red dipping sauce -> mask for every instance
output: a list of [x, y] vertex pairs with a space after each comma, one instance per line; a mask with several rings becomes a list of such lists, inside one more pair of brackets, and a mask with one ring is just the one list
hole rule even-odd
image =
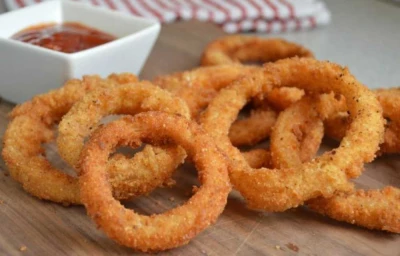
[[76, 22], [67, 22], [60, 24], [54, 23], [37, 25], [29, 27], [13, 35], [11, 38], [20, 41], [46, 48], [57, 51], [67, 53], [74, 53], [95, 47], [107, 43], [116, 39], [114, 36]]

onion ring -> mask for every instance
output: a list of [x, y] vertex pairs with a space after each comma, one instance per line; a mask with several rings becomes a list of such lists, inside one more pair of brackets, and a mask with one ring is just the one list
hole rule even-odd
[[[106, 125], [94, 133], [83, 149], [80, 161], [81, 163], [80, 180], [81, 196], [88, 213], [98, 226], [111, 238], [121, 244], [144, 252], [170, 249], [186, 244], [195, 236], [215, 221], [224, 209], [231, 186], [229, 182], [226, 159], [211, 139], [197, 124], [179, 116], [158, 112], [148, 112], [139, 114], [133, 117], [129, 116]], [[110, 153], [116, 146], [121, 145], [137, 146], [141, 141], [152, 143], [162, 143], [166, 140], [170, 140], [182, 146], [188, 153], [199, 170], [199, 179], [202, 184], [195, 195], [191, 197], [187, 203], [162, 214], [143, 216], [127, 209], [112, 197], [112, 189], [107, 178], [108, 174], [105, 167]]]
[[[234, 82], [231, 86], [221, 90], [202, 115], [200, 121], [205, 130], [217, 141], [219, 146], [231, 158], [230, 173], [230, 178], [233, 185], [246, 199], [249, 207], [273, 211], [282, 211], [300, 205], [306, 200], [320, 196], [330, 197], [336, 191], [348, 191], [353, 187], [346, 177], [358, 176], [361, 172], [363, 164], [373, 160], [383, 133], [383, 125], [382, 110], [374, 95], [354, 78], [347, 69], [335, 64], [315, 60], [308, 58], [291, 58], [264, 65], [264, 70], [249, 77], [245, 77]], [[345, 97], [353, 122], [337, 149], [327, 152], [310, 162], [302, 164], [299, 168], [269, 169], [262, 168], [255, 170], [248, 165], [237, 148], [233, 147], [228, 137], [229, 127], [235, 119], [240, 109], [253, 97], [261, 93], [266, 93], [273, 87], [297, 87], [307, 92], [320, 93], [328, 93], [332, 91]]]
[[289, 168], [297, 166], [312, 159], [316, 154], [322, 141], [324, 134], [324, 126], [323, 121], [334, 113], [346, 110], [347, 108], [343, 97], [338, 97], [332, 93], [327, 93], [318, 95], [309, 95], [305, 96], [300, 100], [294, 103], [286, 109], [281, 112], [277, 121], [274, 126], [273, 132], [271, 135], [271, 145], [270, 143], [272, 157], [271, 160], [275, 168]]
[[[230, 136], [233, 146], [248, 146], [255, 145], [264, 139], [270, 136], [272, 130], [276, 121], [278, 111], [282, 111], [301, 99], [304, 95], [304, 91], [294, 87], [284, 87], [280, 88], [273, 88], [268, 94], [260, 94], [253, 98], [252, 103], [254, 107], [249, 118], [238, 120], [233, 123], [230, 129]], [[248, 137], [249, 132], [245, 132], [242, 130], [246, 127], [251, 127], [253, 136]], [[301, 151], [310, 157], [314, 155], [312, 152]], [[267, 121], [270, 121], [270, 126], [267, 126]], [[259, 123], [263, 123], [265, 125], [259, 125]]]
[[309, 208], [321, 214], [326, 215], [336, 220], [346, 222], [371, 229], [375, 229], [388, 231], [396, 233], [400, 233], [400, 189], [389, 186], [379, 190], [357, 190], [351, 193], [340, 193], [340, 194], [330, 198], [318, 198], [307, 201], [307, 204]]
[[[197, 68], [190, 71], [180, 72], [164, 76], [160, 76], [154, 79], [153, 83], [169, 91], [185, 100], [191, 110], [191, 114], [195, 119], [200, 113], [218, 93], [218, 91], [227, 86], [235, 80], [251, 73], [260, 68], [254, 67], [248, 67], [237, 64], [235, 65], [223, 65]], [[264, 108], [263, 110], [259, 109], [252, 111], [249, 117], [234, 122], [231, 127], [229, 136], [233, 145], [238, 146], [253, 145], [268, 137], [276, 120], [276, 111]], [[265, 167], [268, 162], [268, 158], [269, 152], [264, 150], [252, 150], [247, 152], [243, 152], [245, 157], [250, 161], [249, 164], [253, 167]], [[278, 90], [272, 90], [276, 92], [272, 96], [273, 99], [277, 99], [281, 96], [285, 95], [287, 99], [286, 103], [296, 100], [305, 93], [295, 88], [284, 88], [280, 94]]]
[[131, 84], [94, 91], [84, 97], [71, 108], [67, 114], [63, 116], [58, 128], [59, 134], [57, 140], [60, 156], [71, 165], [75, 167], [78, 162], [79, 156], [84, 144], [84, 140], [99, 124], [102, 118], [114, 114], [128, 114], [133, 115], [144, 111], [155, 110], [163, 111], [174, 114], [179, 114], [189, 118], [189, 113], [186, 105], [179, 97], [174, 97], [169, 93], [153, 85], [149, 82], [140, 82], [135, 84]]
[[[190, 116], [189, 111], [185, 103], [180, 98], [172, 96], [170, 93], [148, 82], [142, 82], [134, 84], [127, 84], [102, 90], [98, 90], [88, 94], [73, 106], [69, 112], [65, 115], [59, 124], [57, 142], [60, 156], [64, 159], [71, 165], [77, 167], [79, 156], [84, 144], [85, 137], [89, 136], [99, 123], [103, 117], [113, 114], [128, 114], [133, 115], [144, 111], [155, 110], [181, 115], [187, 118]], [[163, 181], [170, 177], [178, 165], [182, 163], [186, 155], [182, 149], [167, 147], [163, 153], [160, 149], [153, 149], [149, 146], [146, 146], [143, 152], [138, 153], [133, 157], [131, 161], [122, 155], [117, 155], [111, 162], [108, 168], [111, 182], [114, 186], [114, 195], [121, 199], [132, 197], [150, 192], [156, 187], [161, 185]]]
[[[277, 117], [278, 111], [281, 111], [285, 109], [302, 98], [304, 94], [304, 91], [293, 87], [284, 87], [280, 88], [273, 88], [268, 94], [260, 94], [255, 97], [252, 102], [254, 108], [251, 112], [249, 117], [235, 121], [230, 128], [229, 136], [233, 145], [236, 146], [252, 146], [269, 137]], [[308, 155], [308, 153], [303, 151], [304, 153]]]
[[[211, 66], [218, 65], [235, 64], [243, 62], [258, 62], [256, 61], [269, 62], [294, 56], [314, 58], [312, 52], [300, 45], [280, 39], [267, 39], [238, 35], [233, 36], [226, 36], [218, 39], [210, 43], [204, 50], [201, 62], [201, 66]], [[258, 143], [269, 136], [274, 118], [269, 103], [277, 105], [280, 110], [284, 109], [290, 104], [298, 100], [303, 96], [304, 92], [295, 88], [278, 88], [272, 90], [266, 97], [271, 99], [266, 102], [263, 97], [255, 97], [254, 100], [257, 108], [249, 118], [238, 121], [232, 124], [230, 136], [233, 145], [238, 146], [254, 145]], [[247, 126], [247, 130], [242, 128]], [[267, 108], [264, 104], [268, 104]]]
[[320, 120], [319, 115], [315, 110], [309, 108], [309, 103], [314, 100], [309, 97], [305, 97], [288, 108], [279, 114], [276, 122], [274, 119], [273, 127], [270, 139], [270, 151], [263, 149], [254, 149], [248, 152], [242, 152], [243, 155], [250, 167], [256, 169], [264, 167], [287, 168], [291, 166], [285, 166], [283, 161], [278, 161], [282, 158], [287, 159], [292, 159], [298, 163], [309, 161], [316, 155], [323, 137], [323, 122]]
[[74, 79], [67, 81], [65, 85], [47, 93], [36, 96], [31, 100], [16, 106], [9, 115], [12, 119], [8, 126], [3, 139], [4, 145], [2, 155], [8, 168], [12, 178], [21, 183], [23, 187], [26, 191], [39, 198], [67, 204], [80, 204], [78, 184], [77, 179], [60, 171], [55, 168], [43, 157], [45, 150], [40, 144], [49, 142], [53, 140], [53, 132], [52, 128], [71, 107], [74, 103], [80, 99], [87, 93], [100, 87], [109, 86], [115, 86], [120, 83], [136, 81], [138, 79], [134, 75], [126, 74], [119, 75], [111, 75], [105, 81], [98, 76], [84, 76], [82, 80]]
[[293, 168], [299, 166], [303, 163], [311, 160], [316, 155], [322, 140], [324, 134], [323, 123], [313, 103], [317, 100], [315, 97], [308, 97], [306, 96], [285, 110], [280, 113], [270, 138], [271, 160], [275, 168]]
[[[321, 214], [326, 215], [336, 220], [343, 221], [365, 227], [371, 229], [385, 230], [400, 233], [400, 190], [393, 187], [387, 187], [382, 190], [357, 190], [350, 193], [341, 193], [329, 198], [318, 198], [312, 199], [306, 202], [307, 206], [311, 209]], [[330, 109], [337, 107], [331, 105], [338, 102], [333, 102], [329, 95], [319, 95], [322, 99], [318, 103], [318, 99], [304, 98], [281, 113], [274, 127], [274, 131], [271, 135], [271, 160], [276, 168], [295, 168], [299, 166], [304, 162], [309, 160], [303, 159], [298, 145], [299, 143], [292, 132], [298, 124], [308, 127], [302, 131], [307, 135], [318, 133], [318, 139], [313, 141], [319, 145], [322, 141], [323, 129], [322, 118], [318, 111], [329, 115]], [[318, 128], [311, 125], [316, 122], [318, 123]], [[308, 117], [312, 118], [307, 125]], [[323, 109], [317, 107], [321, 105]], [[330, 102], [333, 104], [326, 104]]]
[[309, 95], [305, 96], [300, 100], [294, 103], [286, 109], [281, 112], [275, 124], [270, 140], [271, 156], [271, 160], [275, 168], [293, 168], [298, 166], [305, 162], [310, 161], [316, 154], [322, 141], [324, 134], [324, 126], [323, 121], [334, 113], [347, 109], [343, 97], [336, 98], [336, 95], [332, 93], [315, 95]]
[[257, 149], [253, 149], [250, 151], [241, 152], [246, 161], [249, 165], [251, 168], [258, 169], [264, 167], [270, 167], [272, 166], [271, 153], [269, 150], [261, 148]]
[[[114, 75], [105, 80], [95, 77], [85, 76], [83, 81], [71, 80], [63, 87], [38, 96], [14, 109], [11, 113], [12, 120], [9, 124], [4, 136], [3, 157], [12, 177], [21, 184], [26, 191], [39, 198], [65, 204], [80, 204], [78, 179], [65, 173], [52, 166], [44, 156], [45, 150], [41, 144], [53, 141], [53, 127], [76, 101], [80, 100], [85, 94], [95, 89], [111, 86], [117, 87], [121, 83], [133, 81], [134, 76], [128, 79]], [[156, 155], [157, 159], [173, 169], [180, 163], [185, 154], [174, 147], [167, 146], [171, 152], [170, 154], [160, 154], [165, 151], [160, 149], [146, 150], [135, 155], [136, 163], [143, 169], [148, 168], [150, 173], [157, 169], [151, 165], [151, 161], [146, 160], [145, 154]], [[127, 175], [122, 177], [116, 176], [114, 186], [120, 185], [115, 194], [118, 198], [126, 198], [132, 195], [127, 192], [123, 177], [131, 178]], [[170, 96], [172, 104], [182, 107], [182, 113], [188, 113], [186, 105], [178, 99]], [[136, 191], [145, 193], [156, 186], [156, 182], [148, 185], [149, 187]], [[110, 168], [123, 169], [124, 165], [116, 165], [122, 161], [116, 161]], [[161, 90], [155, 86], [155, 90]], [[113, 157], [110, 162], [115, 161]], [[164, 177], [169, 177], [167, 173]]]
[[269, 109], [255, 109], [250, 112], [250, 116], [243, 119], [237, 120], [231, 125], [229, 133], [229, 137], [233, 145], [236, 146], [254, 145], [261, 141], [270, 136], [273, 127], [276, 121], [277, 115], [276, 111]]
[[[385, 130], [384, 141], [380, 146], [379, 155], [386, 154], [400, 153], [400, 88], [392, 88], [390, 89], [379, 89], [374, 91], [383, 109], [383, 116], [387, 121]], [[330, 115], [324, 122], [326, 133], [329, 137], [339, 140], [343, 137], [350, 121], [348, 113], [339, 108], [339, 110]]]
[[380, 153], [400, 153], [400, 88], [393, 88], [389, 89], [381, 89], [375, 90], [376, 95], [383, 109], [383, 117], [387, 119], [387, 124], [385, 132], [384, 141], [380, 146]]
[[260, 108], [264, 109], [273, 108], [274, 110], [281, 111], [287, 108], [299, 100], [304, 96], [304, 91], [294, 87], [283, 87], [281, 88], [274, 88], [267, 94], [261, 94], [254, 98], [252, 103], [256, 109]]
[[[180, 72], [165, 76], [161, 76], [156, 78], [153, 83], [169, 91], [185, 100], [189, 107], [193, 118], [197, 118], [200, 112], [207, 107], [209, 103], [218, 93], [218, 91], [227, 86], [235, 80], [251, 73], [260, 68], [257, 67], [245, 66], [237, 64], [235, 65], [225, 65], [197, 68], [190, 71]], [[256, 144], [269, 136], [273, 124], [275, 120], [276, 112], [270, 109], [259, 109], [247, 118], [236, 122], [232, 126], [230, 136], [232, 143], [237, 146], [250, 145]]]
[[299, 57], [308, 57], [313, 58], [312, 52], [300, 45], [277, 38], [262, 38], [251, 36], [233, 35], [235, 36], [226, 36], [209, 43], [203, 52], [201, 60], [201, 65], [206, 66], [250, 62], [272, 62], [281, 59], [298, 56]]
[[[88, 92], [100, 87], [106, 87], [139, 81], [135, 75], [128, 73], [122, 73], [120, 74], [112, 74], [105, 79], [103, 79], [99, 76], [95, 75], [91, 75], [83, 76], [83, 80], [73, 79], [67, 81], [64, 86], [63, 86], [58, 89], [52, 90], [47, 93], [35, 96], [31, 100], [17, 106], [10, 112], [9, 117], [13, 118], [20, 115], [28, 115], [40, 117], [45, 123], [54, 122], [54, 120], [59, 120], [71, 107], [74, 103], [83, 97]], [[52, 121], [45, 121], [46, 118]]]
[[208, 67], [202, 67], [187, 71], [174, 73], [169, 75], [156, 77], [153, 81], [154, 84], [173, 93], [175, 95], [185, 100], [189, 107], [192, 117], [196, 118], [202, 110], [206, 108], [208, 104], [215, 96], [219, 90], [227, 86], [235, 80], [243, 76], [248, 75], [253, 71], [258, 69], [258, 67], [245, 66], [243, 65], [238, 64], [234, 65], [224, 65]]

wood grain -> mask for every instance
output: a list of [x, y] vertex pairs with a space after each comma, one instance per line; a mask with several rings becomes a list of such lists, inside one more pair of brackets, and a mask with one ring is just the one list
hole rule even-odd
[[[236, 192], [232, 192], [225, 211], [216, 224], [207, 229], [186, 246], [159, 254], [163, 255], [400, 255], [400, 236], [384, 232], [371, 231], [347, 224], [334, 221], [309, 211], [304, 207], [277, 214], [252, 211], [246, 208], [241, 198]], [[7, 168], [1, 159], [0, 164], [0, 245], [0, 255], [126, 255], [136, 253], [130, 249], [118, 245], [104, 235], [86, 215], [83, 207], [65, 207], [36, 199], [24, 192], [20, 185], [7, 176]], [[201, 52], [207, 42], [222, 34], [218, 28], [209, 24], [197, 22], [186, 22], [164, 26], [155, 47], [142, 72], [142, 78], [151, 79], [156, 76], [197, 66]], [[158, 189], [148, 196], [132, 201], [124, 202], [126, 206], [144, 214], [159, 213], [183, 203], [190, 195], [192, 185], [197, 184], [196, 173], [189, 165], [185, 165], [176, 173], [177, 187], [170, 189]], [[368, 165], [364, 174], [357, 182], [361, 187], [370, 188], [382, 187], [386, 184], [400, 186], [400, 160], [398, 156], [391, 156], [381, 158]], [[0, 105], [0, 135], [3, 136], [7, 123], [7, 114], [14, 105], [3, 101]], [[60, 167], [64, 166], [56, 152], [54, 145], [50, 145], [46, 153], [53, 164]], [[291, 243], [299, 248], [298, 252], [289, 249], [287, 245]], [[26, 251], [20, 252], [21, 246], [26, 246]], [[324, 147], [331, 147], [330, 143], [325, 143]]]

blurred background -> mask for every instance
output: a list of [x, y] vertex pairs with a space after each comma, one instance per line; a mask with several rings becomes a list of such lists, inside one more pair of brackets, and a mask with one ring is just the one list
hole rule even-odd
[[[273, 0], [269, 1], [257, 0], [240, 1], [236, 0], [225, 1], [221, 0], [207, 1], [200, 0], [184, 1], [171, 1], [167, 0], [159, 1], [142, 1], [131, 0], [127, 1], [115, 0], [77, 0], [83, 2], [88, 2], [104, 8], [109, 8], [128, 13], [157, 19], [163, 23], [185, 22], [185, 20], [194, 19], [206, 22], [212, 22], [228, 33], [240, 33], [257, 34], [261, 36], [268, 36], [281, 37], [301, 44], [312, 50], [318, 59], [327, 59], [348, 66], [358, 79], [370, 87], [391, 87], [399, 84], [400, 78], [400, 73], [397, 68], [399, 64], [400, 54], [398, 47], [400, 40], [400, 14], [399, 1], [379, 0], [327, 0], [323, 1], [309, 0]], [[4, 12], [24, 6], [34, 4], [44, 0], [0, 0], [0, 12]], [[178, 10], [169, 2], [182, 3]], [[136, 5], [140, 1], [143, 5]], [[153, 2], [165, 4], [157, 5]], [[125, 3], [130, 2], [130, 6]]]

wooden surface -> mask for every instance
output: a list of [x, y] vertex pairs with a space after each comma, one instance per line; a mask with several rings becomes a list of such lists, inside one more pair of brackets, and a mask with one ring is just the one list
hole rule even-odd
[[[265, 213], [248, 210], [239, 195], [234, 192], [230, 195], [225, 211], [215, 224], [207, 229], [186, 246], [160, 254], [163, 255], [400, 255], [400, 236], [384, 232], [372, 231], [332, 220], [309, 211], [304, 207], [281, 213]], [[118, 245], [104, 235], [86, 215], [83, 207], [65, 207], [52, 203], [39, 200], [24, 192], [20, 185], [7, 175], [7, 168], [1, 159], [0, 169], [0, 255], [120, 255], [135, 254], [132, 250]], [[164, 26], [158, 41], [142, 72], [142, 78], [150, 79], [157, 75], [190, 68], [198, 65], [199, 57], [203, 48], [207, 42], [222, 34], [220, 30], [208, 24], [195, 22], [188, 22]], [[177, 187], [170, 189], [158, 189], [149, 196], [125, 203], [126, 206], [134, 209], [143, 214], [159, 213], [183, 203], [188, 197], [193, 184], [196, 184], [196, 172], [188, 166], [184, 166], [176, 173]], [[400, 186], [400, 160], [398, 156], [382, 157], [369, 165], [361, 178], [357, 180], [359, 186], [367, 188], [378, 188], [387, 184]], [[0, 136], [3, 136], [7, 123], [7, 114], [14, 106], [6, 102], [0, 102]], [[57, 167], [63, 165], [55, 151], [54, 145], [50, 145], [47, 155]], [[299, 248], [298, 252], [289, 249], [287, 244], [294, 244]], [[26, 251], [19, 251], [23, 246]]]

